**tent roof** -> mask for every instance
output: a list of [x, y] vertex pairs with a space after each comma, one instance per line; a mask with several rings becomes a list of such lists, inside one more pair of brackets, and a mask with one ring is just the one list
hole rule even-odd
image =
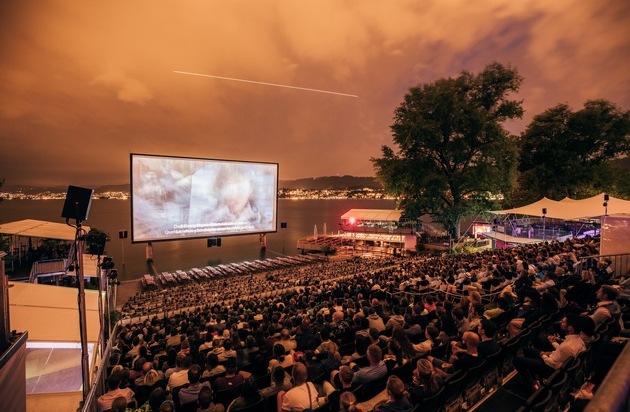
[[398, 222], [402, 214], [402, 210], [371, 209], [352, 209], [342, 215], [340, 219], [345, 220], [352, 218], [359, 220], [370, 221], [394, 221]]
[[[28, 330], [30, 341], [65, 342], [80, 342], [79, 317], [77, 299], [78, 289], [74, 288], [18, 282], [9, 282], [11, 286], [9, 290], [9, 297], [11, 329], [19, 331]], [[98, 341], [99, 328], [98, 291], [92, 290], [85, 290], [87, 333], [88, 342], [94, 342]]]
[[585, 199], [577, 200], [566, 198], [560, 201], [553, 201], [545, 197], [531, 204], [517, 208], [495, 211], [491, 211], [491, 213], [500, 214], [517, 214], [533, 216], [542, 216], [542, 209], [546, 207], [547, 211], [546, 217], [555, 219], [572, 220], [598, 218], [606, 214], [613, 216], [626, 216], [630, 215], [630, 201], [617, 198], [610, 196], [607, 204], [607, 208], [603, 207], [604, 201], [604, 193]]
[[[72, 241], [75, 239], [76, 229], [73, 227], [66, 224], [30, 219], [23, 220], [0, 224], [0, 234], [18, 235], [20, 236], [63, 240], [68, 241]], [[90, 230], [90, 228], [84, 225], [83, 228], [86, 232]]]

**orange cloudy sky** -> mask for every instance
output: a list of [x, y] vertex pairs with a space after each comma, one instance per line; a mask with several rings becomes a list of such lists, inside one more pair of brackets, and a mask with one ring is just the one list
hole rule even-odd
[[[374, 175], [369, 158], [380, 155], [380, 146], [391, 143], [390, 127], [394, 110], [410, 86], [457, 74], [462, 70], [477, 72], [492, 61], [514, 65], [525, 79], [518, 97], [526, 109], [524, 120], [508, 125], [511, 132], [520, 133], [535, 114], [563, 101], [577, 109], [588, 99], [605, 97], [626, 110], [630, 109], [630, 2], [624, 0], [489, 1], [485, 0], [314, 0], [144, 0], [77, 1], [73, 0], [3, 0], [0, 4], [0, 175], [8, 185], [97, 185], [129, 182], [129, 152], [199, 157], [279, 162], [281, 179], [342, 174]], [[176, 70], [358, 95], [354, 97], [178, 74]]]

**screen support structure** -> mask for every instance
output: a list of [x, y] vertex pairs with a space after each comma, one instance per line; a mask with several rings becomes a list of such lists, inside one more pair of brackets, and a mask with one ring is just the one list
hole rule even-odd
[[83, 263], [84, 241], [85, 232], [81, 225], [81, 220], [76, 219], [75, 252], [75, 267], [78, 285], [78, 303], [81, 347], [81, 351], [83, 386], [83, 401], [85, 401], [90, 390], [89, 367], [89, 359], [87, 337], [86, 304], [85, 294], [84, 271]]
[[87, 336], [86, 306], [83, 259], [85, 239], [85, 231], [82, 227], [82, 220], [77, 217], [75, 226], [69, 223], [70, 219], [66, 218], [66, 224], [76, 228], [74, 243], [74, 247], [73, 262], [70, 264], [75, 268], [78, 287], [78, 303], [79, 321], [81, 345], [82, 386], [83, 402], [86, 400], [90, 389], [89, 364], [89, 360]]

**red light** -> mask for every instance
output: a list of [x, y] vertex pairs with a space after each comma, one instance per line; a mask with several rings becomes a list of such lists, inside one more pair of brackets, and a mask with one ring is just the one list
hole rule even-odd
[[349, 218], [349, 222], [352, 226], [353, 225], [356, 223], [356, 219], [354, 217], [350, 217], [352, 218]]

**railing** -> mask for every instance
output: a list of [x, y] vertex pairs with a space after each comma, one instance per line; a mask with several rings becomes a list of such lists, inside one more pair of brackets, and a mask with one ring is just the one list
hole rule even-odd
[[[429, 287], [420, 290], [400, 291], [389, 293], [388, 294], [392, 296], [405, 296], [409, 302], [417, 302], [427, 296], [432, 296], [443, 295], [448, 300], [458, 300], [467, 295], [467, 292], [454, 292], [433, 287]], [[487, 303], [493, 302], [502, 292], [503, 287], [488, 292], [480, 291], [483, 301]]]
[[38, 283], [37, 281], [38, 277], [43, 276], [50, 276], [57, 277], [66, 273], [67, 261], [66, 259], [50, 259], [52, 260], [37, 261], [33, 263], [29, 277], [29, 283]]
[[96, 401], [98, 397], [106, 392], [107, 367], [107, 363], [109, 359], [115, 338], [118, 334], [119, 330], [119, 324], [116, 324], [108, 341], [105, 350], [98, 366], [93, 374], [93, 380], [91, 384], [90, 390], [79, 410], [82, 412], [98, 412], [98, 405]]
[[623, 350], [606, 376], [599, 389], [595, 393], [592, 399], [585, 408], [585, 412], [620, 412], [630, 410], [630, 368], [626, 367], [630, 364], [630, 344], [626, 344]]
[[576, 268], [576, 274], [580, 276], [583, 269], [596, 268], [602, 259], [611, 259], [612, 277], [618, 277], [626, 273], [630, 268], [630, 253], [625, 254], [601, 255], [594, 255], [581, 258], [579, 263]]

